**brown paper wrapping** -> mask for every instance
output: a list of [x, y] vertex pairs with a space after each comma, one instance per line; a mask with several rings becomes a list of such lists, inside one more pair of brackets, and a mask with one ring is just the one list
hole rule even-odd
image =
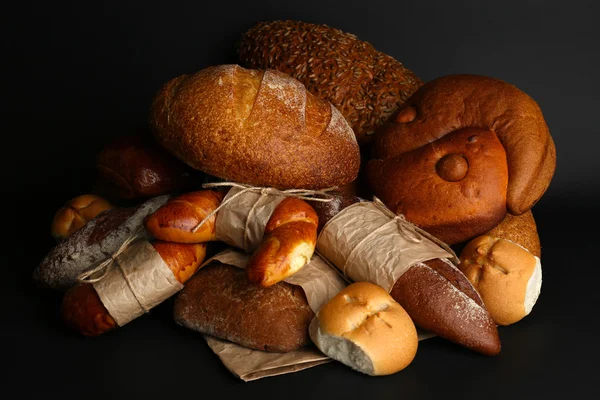
[[216, 219], [216, 238], [232, 246], [243, 249], [248, 253], [252, 253], [262, 241], [266, 225], [271, 215], [277, 206], [284, 198], [283, 196], [251, 192], [247, 192], [231, 200], [227, 200], [243, 189], [236, 187], [232, 187], [221, 203], [225, 205], [218, 211], [218, 216]]
[[378, 285], [390, 292], [398, 278], [412, 266], [420, 262], [438, 258], [456, 259], [456, 256], [414, 230], [410, 224], [399, 217], [393, 217], [371, 202], [362, 202], [351, 205], [332, 218], [324, 227], [317, 240], [317, 251], [352, 281], [367, 281]]
[[[204, 336], [209, 346], [219, 357], [228, 370], [244, 381], [249, 381], [271, 376], [295, 372], [331, 361], [331, 359], [323, 354], [314, 346], [309, 346], [289, 353], [272, 353], [251, 349], [207, 335]], [[346, 286], [346, 282], [336, 270], [332, 268], [318, 256], [314, 255], [311, 261], [295, 274], [283, 281], [303, 287], [309, 305], [316, 314], [322, 305], [327, 302]], [[206, 261], [203, 266], [215, 261], [245, 269], [250, 255], [231, 249], [227, 249]]]
[[155, 249], [147, 240], [140, 238], [132, 243], [107, 266], [106, 274], [101, 280], [92, 283], [103, 304], [118, 325], [122, 326], [143, 314], [181, 290], [183, 286], [175, 277], [172, 272]]

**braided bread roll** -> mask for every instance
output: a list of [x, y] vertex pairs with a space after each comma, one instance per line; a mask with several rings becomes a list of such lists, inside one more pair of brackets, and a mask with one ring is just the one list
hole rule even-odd
[[263, 240], [259, 246], [252, 255], [245, 270], [248, 280], [263, 287], [271, 286], [294, 274], [310, 261], [315, 249], [317, 238], [318, 217], [314, 209], [304, 200], [288, 197], [281, 201], [275, 209], [266, 226]]

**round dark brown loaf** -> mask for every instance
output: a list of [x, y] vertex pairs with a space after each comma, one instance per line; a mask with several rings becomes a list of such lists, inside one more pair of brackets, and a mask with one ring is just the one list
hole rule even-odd
[[220, 178], [254, 185], [275, 187], [280, 189], [301, 188], [313, 189], [345, 185], [357, 177], [360, 164], [360, 153], [353, 131], [339, 111], [330, 104], [311, 95], [300, 82], [283, 73], [272, 70], [248, 70], [235, 65], [222, 65], [206, 68], [192, 75], [183, 75], [168, 82], [156, 96], [151, 111], [151, 123], [156, 138], [161, 145], [190, 166]]
[[360, 144], [369, 142], [372, 134], [422, 83], [415, 74], [394, 58], [376, 50], [371, 44], [360, 40], [354, 35], [328, 26], [295, 21], [260, 22], [242, 35], [238, 53], [242, 64], [250, 68], [272, 68], [286, 73], [302, 82], [312, 94], [330, 102], [341, 112], [351, 125]]

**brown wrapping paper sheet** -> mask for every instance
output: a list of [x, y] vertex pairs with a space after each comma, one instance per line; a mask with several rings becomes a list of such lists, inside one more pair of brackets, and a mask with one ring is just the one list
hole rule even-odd
[[250, 192], [246, 192], [230, 201], [228, 199], [243, 189], [232, 187], [223, 200], [222, 204], [225, 204], [218, 212], [216, 220], [216, 235], [217, 239], [235, 247], [243, 249], [248, 253], [252, 253], [258, 246], [263, 238], [265, 228], [271, 215], [277, 206], [284, 198], [283, 196]]
[[118, 325], [122, 326], [143, 314], [181, 290], [183, 286], [175, 277], [172, 272], [155, 249], [147, 240], [140, 238], [132, 243], [108, 265], [106, 275], [100, 280], [92, 284], [105, 307]]
[[388, 216], [383, 212], [372, 202], [362, 202], [354, 204], [343, 210], [327, 223], [320, 234], [317, 241], [317, 249], [319, 253], [335, 266], [347, 277], [353, 281], [365, 281], [377, 284], [389, 292], [398, 278], [413, 265], [417, 263], [437, 258], [446, 258], [453, 259], [454, 255], [445, 250], [435, 243], [424, 237], [417, 237], [415, 232], [405, 227], [410, 224], [405, 221]]

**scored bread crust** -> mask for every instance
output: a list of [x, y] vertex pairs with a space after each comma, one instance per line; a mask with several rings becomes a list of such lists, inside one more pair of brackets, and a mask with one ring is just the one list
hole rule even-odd
[[167, 82], [154, 99], [151, 111], [151, 124], [155, 137], [161, 145], [190, 166], [220, 178], [254, 185], [275, 187], [281, 189], [300, 188], [315, 189], [343, 185], [357, 178], [360, 162], [359, 148], [351, 128], [337, 109], [330, 104], [311, 95], [300, 82], [283, 73], [272, 70], [261, 71], [245, 69], [235, 65], [221, 65], [204, 69], [192, 75], [184, 75]]
[[357, 282], [343, 289], [318, 311], [318, 327], [311, 326], [311, 340], [326, 354], [368, 375], [386, 375], [400, 371], [410, 364], [416, 355], [418, 344], [418, 338], [415, 325], [408, 314], [383, 288], [369, 282]]
[[529, 313], [533, 304], [527, 309], [527, 300], [536, 301], [541, 280], [537, 282], [532, 282], [532, 278], [537, 268], [541, 268], [538, 258], [522, 247], [510, 241], [483, 235], [470, 241], [461, 253], [459, 267], [465, 275], [477, 290], [495, 322], [499, 325], [509, 325], [519, 321]]

